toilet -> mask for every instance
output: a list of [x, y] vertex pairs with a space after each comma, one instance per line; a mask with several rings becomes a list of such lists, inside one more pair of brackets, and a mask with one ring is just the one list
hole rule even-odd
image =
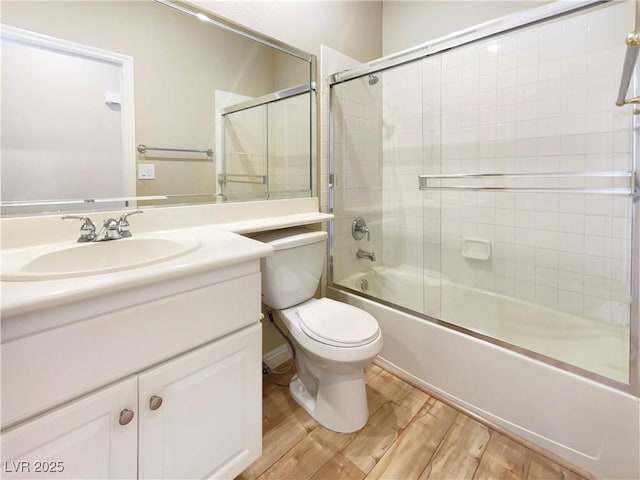
[[381, 331], [375, 318], [359, 308], [327, 298], [313, 298], [320, 281], [326, 253], [327, 232], [300, 229], [288, 229], [261, 234], [254, 238], [274, 247], [274, 255], [261, 260], [263, 303], [269, 308], [277, 311], [290, 332], [295, 350], [297, 373], [292, 379], [289, 386], [292, 397], [320, 424], [333, 431], [347, 433], [361, 429], [369, 419], [363, 369], [381, 352], [383, 343]]

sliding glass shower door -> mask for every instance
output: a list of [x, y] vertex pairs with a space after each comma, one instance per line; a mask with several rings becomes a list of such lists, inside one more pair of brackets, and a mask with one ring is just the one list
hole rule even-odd
[[[503, 33], [332, 85], [336, 223], [333, 258], [333, 283], [414, 312], [457, 329], [548, 362], [620, 385], [629, 384], [631, 306], [633, 203], [635, 169], [632, 109], [618, 109], [614, 103], [624, 56], [624, 37], [633, 27], [633, 1], [606, 5]], [[372, 240], [354, 240], [351, 234], [353, 218], [366, 217]], [[355, 256], [357, 249], [376, 250], [376, 261]]]

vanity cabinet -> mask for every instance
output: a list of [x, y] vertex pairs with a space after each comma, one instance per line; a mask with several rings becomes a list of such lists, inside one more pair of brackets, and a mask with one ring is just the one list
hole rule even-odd
[[254, 325], [240, 332], [140, 374], [139, 379], [139, 478], [233, 478], [261, 454], [261, 326]]
[[[125, 289], [28, 314], [3, 317], [0, 350], [2, 374], [2, 478], [234, 478], [260, 456], [262, 437], [261, 406], [261, 316], [259, 257], [248, 260], [201, 271], [186, 276]], [[49, 471], [35, 471], [36, 462], [46, 462], [45, 468]]]
[[261, 454], [261, 382], [260, 373], [261, 327], [256, 324], [156, 366], [20, 425], [2, 435], [3, 478], [200, 478], [233, 478]]
[[[137, 449], [138, 431], [136, 417], [138, 397], [138, 381], [134, 376], [37, 418], [26, 422], [2, 435], [2, 478], [135, 478], [137, 473]], [[120, 418], [127, 420], [127, 411], [135, 415], [126, 425], [120, 425]]]

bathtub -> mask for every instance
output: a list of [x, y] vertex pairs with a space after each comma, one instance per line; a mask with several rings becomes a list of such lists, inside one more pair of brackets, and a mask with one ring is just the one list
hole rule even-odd
[[519, 299], [463, 285], [457, 285], [440, 276], [438, 272], [422, 271], [412, 267], [377, 266], [372, 269], [352, 276], [337, 283], [343, 286], [362, 292], [374, 298], [443, 320], [448, 323], [526, 350], [536, 355], [547, 357], [550, 362], [554, 360], [624, 383], [629, 382], [629, 326], [606, 323], [553, 309]]
[[[603, 478], [640, 479], [640, 402], [637, 397], [572, 372], [552, 359], [623, 382], [627, 382], [628, 346], [628, 327], [608, 324], [560, 312], [523, 301], [453, 283], [430, 272], [423, 276], [419, 270], [379, 266], [369, 271], [346, 278], [327, 288], [327, 296], [363, 308], [377, 318], [385, 339], [380, 361], [435, 394]], [[430, 321], [410, 311], [426, 312], [436, 318], [443, 312], [447, 322]], [[484, 335], [499, 339], [499, 342], [487, 342]], [[580, 339], [580, 350], [574, 346], [576, 337]]]

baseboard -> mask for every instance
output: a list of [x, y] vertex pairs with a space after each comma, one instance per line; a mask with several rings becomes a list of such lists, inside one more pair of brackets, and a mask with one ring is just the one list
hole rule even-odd
[[262, 358], [264, 362], [270, 369], [274, 369], [278, 367], [284, 363], [292, 358], [292, 354], [289, 347], [287, 343], [286, 343], [264, 354]]

